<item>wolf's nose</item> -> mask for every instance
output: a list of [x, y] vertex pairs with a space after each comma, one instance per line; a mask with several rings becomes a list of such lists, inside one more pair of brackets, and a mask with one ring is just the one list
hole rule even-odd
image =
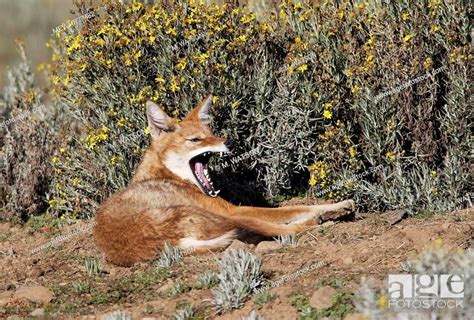
[[234, 145], [234, 141], [230, 139], [227, 139], [224, 143], [224, 144], [229, 150], [229, 151], [233, 149]]

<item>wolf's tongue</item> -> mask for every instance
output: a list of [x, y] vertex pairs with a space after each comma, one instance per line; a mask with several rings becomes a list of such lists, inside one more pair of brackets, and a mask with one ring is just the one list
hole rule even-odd
[[195, 171], [200, 181], [208, 190], [208, 191], [212, 191], [214, 190], [210, 182], [207, 178], [205, 172], [204, 174], [204, 169], [207, 169], [207, 165], [205, 165], [202, 163], [198, 161], [195, 164]]

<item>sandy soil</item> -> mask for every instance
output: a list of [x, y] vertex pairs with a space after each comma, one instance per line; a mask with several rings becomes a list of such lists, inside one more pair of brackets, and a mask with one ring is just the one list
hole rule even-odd
[[[194, 285], [199, 275], [206, 271], [218, 271], [216, 261], [223, 253], [211, 253], [201, 256], [186, 256], [181, 263], [173, 266], [166, 271], [157, 273], [153, 262], [139, 264], [129, 268], [117, 267], [106, 262], [95, 246], [90, 231], [79, 233], [55, 246], [32, 255], [31, 250], [53, 239], [47, 227], [33, 232], [26, 226], [13, 226], [7, 223], [0, 224], [1, 241], [0, 246], [0, 318], [26, 317], [33, 311], [41, 313], [41, 307], [49, 318], [66, 319], [101, 319], [104, 314], [117, 310], [126, 310], [132, 314], [132, 318], [169, 319], [180, 306], [187, 302], [197, 307], [201, 316], [211, 319], [239, 319], [254, 310], [267, 319], [298, 319], [298, 311], [291, 303], [292, 296], [300, 292], [309, 298], [322, 283], [337, 283], [336, 290], [354, 293], [362, 276], [372, 276], [382, 287], [384, 278], [387, 274], [400, 272], [400, 264], [427, 246], [432, 245], [436, 239], [442, 239], [444, 245], [453, 249], [465, 249], [473, 245], [474, 231], [474, 208], [426, 219], [408, 218], [391, 227], [377, 213], [361, 220], [350, 222], [326, 223], [303, 235], [297, 247], [285, 247], [262, 254], [264, 274], [267, 278], [274, 281], [316, 263], [323, 262], [325, 265], [270, 290], [274, 298], [261, 305], [256, 304], [255, 296], [249, 299], [242, 308], [219, 316], [215, 316], [209, 301], [212, 297], [211, 289], [197, 289]], [[48, 288], [53, 294], [52, 300], [44, 305], [19, 298], [15, 294], [18, 289], [34, 285]], [[87, 274], [84, 260], [93, 256], [100, 260], [102, 272], [92, 275]], [[171, 296], [169, 289], [180, 280], [184, 285], [184, 292]], [[79, 225], [77, 224], [60, 231], [56, 236], [66, 234]], [[255, 251], [255, 245], [246, 245], [248, 250]]]

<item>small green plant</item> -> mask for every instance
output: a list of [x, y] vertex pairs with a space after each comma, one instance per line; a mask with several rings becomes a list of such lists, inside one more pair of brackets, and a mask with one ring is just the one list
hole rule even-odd
[[85, 281], [80, 281], [72, 284], [72, 291], [77, 294], [81, 294], [90, 293], [91, 291], [91, 287], [89, 283]]
[[157, 263], [158, 266], [168, 268], [182, 260], [183, 255], [182, 251], [179, 247], [175, 247], [171, 245], [168, 243], [166, 243], [163, 250], [160, 253], [160, 257]]
[[107, 314], [104, 316], [104, 320], [131, 320], [131, 314], [127, 311], [118, 310], [111, 313]]
[[196, 282], [195, 287], [197, 289], [210, 289], [218, 285], [219, 283], [219, 279], [217, 274], [213, 272], [207, 272], [207, 271], [202, 274], [199, 277]]
[[298, 239], [296, 235], [281, 235], [275, 238], [274, 239], [283, 246], [290, 246], [294, 247], [298, 246]]
[[191, 320], [195, 319], [196, 311], [194, 306], [192, 305], [185, 305], [185, 306], [177, 310], [173, 316], [173, 319], [176, 320]]
[[315, 286], [315, 288], [320, 288], [326, 286], [330, 286], [336, 289], [340, 289], [344, 287], [345, 286], [345, 282], [343, 279], [339, 278], [334, 278], [332, 279], [322, 280], [318, 282]]
[[254, 304], [257, 305], [257, 308], [260, 309], [264, 306], [263, 305], [274, 299], [276, 297], [274, 293], [268, 292], [263, 292], [258, 294], [257, 294], [254, 301]]
[[310, 306], [309, 301], [305, 295], [301, 292], [297, 292], [292, 294], [291, 301], [291, 305], [293, 306], [300, 312], [299, 317], [300, 320], [320, 319], [326, 318], [335, 319], [342, 319], [354, 309], [353, 304], [353, 294], [349, 292], [337, 292], [332, 296], [333, 302], [331, 307], [323, 309], [317, 309]]
[[166, 279], [170, 278], [171, 275], [166, 268], [153, 268], [153, 269], [137, 273], [127, 277], [122, 278], [116, 286], [116, 289], [121, 293], [125, 295], [131, 292], [135, 293], [150, 289], [152, 286], [160, 283]]
[[169, 297], [175, 297], [181, 294], [190, 290], [191, 289], [189, 286], [185, 285], [183, 281], [180, 280], [172, 286], [166, 290], [166, 295]]
[[217, 312], [220, 313], [236, 308], [240, 308], [246, 300], [247, 300], [257, 287], [261, 285], [263, 278], [261, 268], [262, 262], [260, 258], [243, 250], [234, 250], [226, 251], [220, 261], [218, 262], [220, 269], [218, 276], [220, 281], [218, 286], [213, 291], [214, 297], [212, 302]]
[[240, 318], [242, 319], [240, 320], [265, 320], [264, 317], [260, 316], [255, 310], [252, 310], [252, 311], [248, 316]]
[[102, 268], [100, 262], [97, 258], [93, 257], [89, 257], [85, 259], [85, 268], [87, 273], [91, 276], [100, 274], [102, 272]]

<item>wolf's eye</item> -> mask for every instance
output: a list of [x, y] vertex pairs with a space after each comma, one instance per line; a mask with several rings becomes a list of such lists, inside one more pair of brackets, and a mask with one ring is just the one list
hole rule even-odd
[[202, 139], [196, 138], [191, 138], [187, 139], [187, 140], [195, 143], [200, 141]]

